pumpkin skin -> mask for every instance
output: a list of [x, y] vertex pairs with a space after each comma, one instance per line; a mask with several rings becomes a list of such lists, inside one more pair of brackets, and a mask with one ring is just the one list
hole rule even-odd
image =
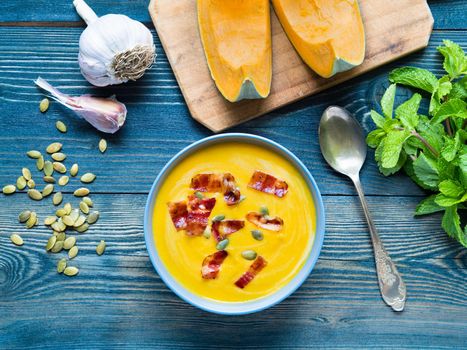
[[253, 99], [264, 98], [269, 96], [272, 76], [272, 58], [270, 12], [269, 0], [197, 0], [198, 21], [201, 39], [211, 75], [222, 95], [232, 103], [244, 99]]
[[298, 53], [306, 64], [321, 77], [328, 78], [337, 73], [345, 71], [359, 65], [363, 62], [365, 54], [365, 37], [363, 24], [357, 0], [272, 0], [274, 9], [285, 32]]

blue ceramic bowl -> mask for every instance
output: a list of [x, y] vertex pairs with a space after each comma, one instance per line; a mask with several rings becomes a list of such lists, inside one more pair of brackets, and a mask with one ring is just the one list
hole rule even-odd
[[[194, 143], [182, 150], [167, 163], [156, 179], [148, 196], [144, 218], [144, 229], [146, 246], [151, 260], [158, 274], [169, 288], [183, 300], [201, 309], [215, 313], [229, 315], [241, 315], [260, 311], [279, 303], [295, 291], [305, 280], [311, 272], [319, 256], [324, 237], [325, 217], [322, 199], [320, 192], [311, 174], [300, 160], [292, 153], [278, 143], [262, 137], [249, 134], [229, 133], [208, 137]], [[243, 302], [220, 302], [201, 297], [188, 291], [172, 277], [163, 264], [157, 252], [153, 233], [152, 218], [156, 197], [161, 186], [172, 169], [186, 157], [198, 150], [214, 144], [233, 141], [255, 144], [267, 148], [289, 160], [298, 170], [306, 181], [314, 201], [316, 213], [316, 229], [314, 242], [310, 253], [304, 265], [297, 275], [283, 288], [272, 294], [260, 299]]]

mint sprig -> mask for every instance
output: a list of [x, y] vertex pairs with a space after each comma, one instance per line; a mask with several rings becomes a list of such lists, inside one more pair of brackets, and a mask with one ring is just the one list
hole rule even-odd
[[[370, 115], [377, 128], [368, 134], [367, 142], [370, 147], [375, 148], [375, 159], [382, 174], [388, 176], [402, 169], [411, 177], [413, 181], [426, 190], [434, 192], [418, 204], [414, 215], [425, 215], [437, 212], [444, 212], [441, 225], [448, 235], [467, 248], [467, 225], [461, 220], [467, 216], [459, 214], [467, 209], [467, 79], [467, 57], [460, 46], [446, 39], [438, 50], [444, 57], [443, 67], [446, 74], [439, 78], [429, 70], [413, 67], [397, 68], [390, 73], [389, 79], [392, 83], [381, 98], [381, 113], [372, 110]], [[417, 93], [394, 109], [397, 84], [408, 86], [420, 90], [421, 94]], [[430, 100], [428, 117], [419, 113], [419, 108], [424, 94]]]

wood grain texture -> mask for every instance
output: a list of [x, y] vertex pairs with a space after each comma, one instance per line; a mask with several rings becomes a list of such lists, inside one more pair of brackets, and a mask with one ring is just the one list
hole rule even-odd
[[[67, 26], [85, 25], [76, 13], [70, 0], [26, 0], [20, 1], [6, 0], [0, 2], [0, 25], [43, 26], [56, 26], [57, 23]], [[428, 0], [435, 22], [434, 23], [436, 29], [465, 29], [465, 14], [467, 10], [467, 2], [464, 0]], [[110, 2], [107, 0], [88, 0], [87, 2], [96, 12], [100, 16], [110, 13], [125, 14], [148, 25], [148, 26], [153, 27], [147, 7], [149, 2], [148, 0], [113, 0]]]
[[[78, 51], [79, 28], [0, 28], [0, 100], [2, 104], [2, 131], [0, 135], [0, 184], [5, 184], [15, 180], [21, 166], [35, 166], [23, 155], [27, 150], [37, 148], [43, 149], [54, 140], [62, 141], [69, 158], [65, 163], [70, 166], [75, 160], [85, 168], [91, 169], [99, 175], [98, 188], [100, 192], [147, 193], [156, 176], [166, 162], [182, 148], [194, 141], [213, 134], [191, 119], [175, 79], [159, 42], [155, 36], [158, 54], [157, 63], [142, 79], [135, 83], [102, 89], [91, 87], [80, 74], [76, 59]], [[358, 118], [367, 132], [375, 128], [369, 116], [370, 108], [378, 108], [378, 102], [387, 84], [387, 74], [393, 68], [404, 65], [413, 65], [433, 70], [438, 76], [442, 74], [442, 62], [436, 50], [444, 37], [454, 40], [467, 49], [466, 31], [438, 31], [433, 34], [428, 48], [343, 84], [235, 128], [230, 131], [253, 133], [267, 137], [282, 144], [296, 154], [311, 171], [323, 194], [355, 194], [351, 183], [333, 172], [325, 163], [319, 151], [317, 130], [320, 116], [325, 108], [331, 104], [345, 106]], [[48, 114], [39, 114], [38, 104], [43, 95], [31, 82], [40, 75], [67, 93], [76, 95], [88, 93], [106, 96], [114, 94], [128, 106], [127, 123], [117, 135], [105, 135], [109, 142], [109, 151], [103, 156], [97, 152], [97, 144], [101, 135], [96, 134], [92, 127], [56, 103], [52, 103]], [[362, 176], [363, 185], [368, 195], [423, 195], [425, 194], [404, 175], [398, 175], [387, 178], [379, 174], [370, 151]], [[69, 128], [68, 134], [59, 134], [53, 125], [59, 119], [65, 121]], [[411, 91], [399, 88], [398, 93], [400, 99], [407, 99]], [[101, 164], [98, 170], [93, 164]]]
[[[245, 100], [234, 103], [227, 102], [217, 89], [208, 69], [198, 29], [196, 2], [191, 0], [180, 0], [175, 3], [171, 0], [152, 0], [149, 8], [154, 24], [192, 116], [196, 120], [216, 133], [272, 111], [293, 102], [331, 87], [427, 46], [433, 25], [433, 18], [425, 0], [396, 0], [384, 2], [359, 1], [365, 29], [366, 45], [366, 54], [364, 62], [356, 68], [328, 79], [321, 78], [311, 71], [301, 59], [288, 39], [272, 9], [271, 14], [273, 63], [272, 82], [270, 95], [262, 100]], [[399, 16], [402, 11], [405, 16]]]
[[[143, 195], [92, 195], [96, 208], [102, 212], [101, 220], [86, 233], [77, 236], [81, 254], [72, 262], [82, 270], [76, 278], [68, 278], [55, 272], [55, 265], [62, 254], [45, 254], [44, 249], [48, 230], [42, 226], [32, 230], [25, 230], [15, 220], [17, 213], [25, 207], [35, 208], [41, 218], [50, 213], [50, 203], [30, 201], [23, 193], [10, 197], [0, 196], [0, 251], [0, 349], [104, 348], [217, 349], [252, 348], [289, 349], [309, 348], [313, 346], [335, 348], [392, 348], [396, 343], [398, 348], [461, 349], [465, 344], [464, 332], [467, 321], [467, 290], [464, 285], [467, 278], [467, 254], [440, 231], [438, 217], [413, 220], [408, 213], [416, 201], [412, 197], [371, 197], [369, 202], [387, 248], [396, 261], [408, 287], [409, 297], [406, 310], [401, 314], [394, 313], [380, 301], [370, 243], [362, 213], [355, 197], [324, 197], [328, 215], [325, 242], [319, 261], [311, 275], [300, 289], [284, 302], [267, 311], [252, 316], [228, 317], [208, 314], [186, 304], [168, 290], [153, 269], [146, 252], [143, 236], [143, 207], [147, 198]], [[13, 246], [7, 237], [14, 232], [20, 232], [25, 240], [24, 247]], [[100, 238], [107, 241], [107, 252], [99, 258], [93, 251]]]

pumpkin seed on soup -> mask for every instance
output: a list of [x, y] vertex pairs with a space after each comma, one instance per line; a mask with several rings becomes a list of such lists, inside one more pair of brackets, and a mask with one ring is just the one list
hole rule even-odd
[[223, 250], [227, 247], [229, 243], [229, 239], [227, 238], [221, 241], [216, 245], [216, 249], [219, 250]]
[[260, 211], [261, 215], [265, 216], [269, 215], [269, 209], [265, 206], [261, 206]]
[[24, 243], [23, 239], [17, 234], [12, 234], [10, 237], [11, 242], [16, 245], [18, 246], [22, 246]]
[[251, 250], [246, 250], [241, 253], [241, 254], [244, 259], [249, 260], [253, 260], [257, 257], [257, 253], [255, 251]]
[[213, 217], [212, 222], [221, 221], [225, 219], [225, 215], [215, 215], [217, 216]]
[[204, 197], [204, 195], [199, 191], [197, 191], [193, 194], [199, 199], [203, 199]]
[[56, 126], [57, 130], [58, 130], [63, 133], [66, 133], [67, 132], [67, 128], [65, 124], [61, 121], [60, 120], [56, 122]]
[[15, 185], [7, 185], [3, 187], [2, 192], [6, 195], [13, 194], [16, 190], [16, 189]]
[[264, 236], [262, 232], [258, 230], [252, 230], [251, 233], [254, 239], [258, 241], [262, 241], [264, 238]]

